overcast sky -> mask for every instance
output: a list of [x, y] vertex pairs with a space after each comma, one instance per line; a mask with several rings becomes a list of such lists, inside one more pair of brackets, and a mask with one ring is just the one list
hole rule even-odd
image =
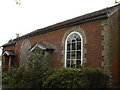
[[[9, 41], [7, 40], [13, 39], [16, 37], [16, 33], [18, 33], [21, 35], [23, 35], [30, 32], [53, 24], [69, 19], [79, 16], [98, 10], [111, 6], [115, 5], [115, 0], [21, 0], [21, 5], [16, 5], [15, 0], [0, 0], [0, 46]], [[1, 50], [0, 52], [1, 54]]]

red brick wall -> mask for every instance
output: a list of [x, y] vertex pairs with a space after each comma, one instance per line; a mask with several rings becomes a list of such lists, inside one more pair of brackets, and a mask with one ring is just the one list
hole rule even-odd
[[[85, 47], [87, 50], [87, 54], [86, 52], [85, 57], [87, 60], [85, 64], [85, 66], [96, 67], [101, 67], [101, 62], [103, 59], [102, 55], [101, 54], [102, 49], [103, 51], [103, 47], [101, 45], [101, 41], [103, 40], [103, 36], [101, 35], [101, 31], [103, 30], [101, 25], [101, 21], [93, 21], [95, 22], [91, 22], [80, 25], [80, 26], [84, 31], [86, 35], [87, 39], [87, 43], [86, 43]], [[64, 66], [64, 62], [60, 60], [63, 58], [63, 55], [61, 54], [63, 49], [62, 42], [63, 37], [65, 33], [69, 31], [70, 27], [69, 28], [65, 28], [60, 30], [55, 31], [40, 35], [28, 38], [27, 39], [31, 42], [31, 46], [32, 46], [37, 42], [44, 42], [44, 41], [54, 44], [57, 48], [57, 53], [52, 53], [53, 55], [51, 56], [53, 56], [51, 60], [53, 66], [56, 67], [62, 67]], [[18, 63], [19, 63], [20, 55], [20, 50], [22, 43], [25, 40], [21, 40], [19, 41], [18, 41], [16, 45], [17, 49], [16, 50]]]
[[118, 86], [120, 86], [120, 79], [119, 81], [120, 75], [119, 77], [120, 73], [120, 67], [119, 69], [120, 65], [119, 58], [118, 47], [119, 49], [118, 42], [119, 42], [118, 35], [119, 35], [118, 30], [119, 32], [118, 25], [118, 12], [115, 13], [115, 15], [114, 13], [110, 19], [112, 21], [111, 25], [112, 23], [112, 34], [111, 32], [112, 36], [112, 43], [111, 47], [112, 51], [112, 57], [111, 64], [112, 68], [111, 66], [112, 77], [112, 81], [113, 85], [117, 87]]
[[9, 46], [4, 47], [4, 50], [10, 50], [15, 51], [15, 46], [13, 45]]
[[94, 21], [96, 22], [92, 22], [81, 25], [81, 29], [82, 27], [83, 29], [84, 30], [86, 34], [87, 42], [85, 46], [85, 47], [87, 50], [86, 54], [85, 55], [86, 60], [87, 58], [86, 65], [88, 67], [102, 67], [101, 64], [101, 62], [103, 59], [101, 51], [103, 50], [103, 46], [101, 46], [101, 43], [103, 39], [103, 35], [102, 37], [101, 33], [103, 29], [103, 27], [101, 25], [101, 21]]
[[16, 67], [19, 67], [20, 61], [20, 53], [21, 49], [22, 41], [18, 41], [16, 44], [15, 49], [16, 49], [15, 54], [16, 52]]
[[118, 59], [119, 63], [118, 61], [119, 74], [118, 73], [119, 79], [119, 83], [118, 81], [119, 85], [120, 88], [120, 9], [118, 12]]
[[[47, 42], [54, 44], [57, 48], [57, 53], [53, 53], [55, 54], [51, 56], [53, 56], [51, 61], [52, 61], [53, 66], [56, 67], [61, 67], [63, 65], [60, 61], [62, 57], [61, 57], [62, 43], [62, 39], [65, 32], [64, 30], [58, 30], [60, 31], [51, 32], [46, 34], [40, 35], [33, 37], [27, 39], [31, 42], [31, 46], [33, 46], [35, 43], [40, 42], [46, 41]], [[18, 52], [18, 57], [17, 58], [19, 59], [21, 45], [23, 41], [22, 39], [22, 41], [18, 41], [17, 46], [18, 47], [17, 54]]]
[[9, 61], [8, 63], [9, 57], [7, 56], [3, 56], [3, 62], [2, 60], [3, 68], [7, 69], [5, 68], [8, 68]]

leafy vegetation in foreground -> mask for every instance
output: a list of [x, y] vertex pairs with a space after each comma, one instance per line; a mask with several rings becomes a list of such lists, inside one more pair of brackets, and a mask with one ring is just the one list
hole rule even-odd
[[104, 88], [108, 87], [108, 76], [104, 74], [101, 70], [102, 69], [96, 68], [86, 68], [81, 71], [81, 70], [70, 69], [62, 68], [61, 69], [57, 69], [56, 72], [55, 72], [50, 76], [49, 76], [43, 84], [43, 87], [48, 88]]
[[38, 89], [43, 88], [105, 88], [109, 87], [109, 79], [108, 75], [104, 74], [102, 69], [98, 68], [88, 68], [80, 69], [62, 68], [52, 68], [46, 64], [41, 64], [39, 58], [37, 57], [41, 55], [37, 54], [34, 53], [34, 54], [30, 61], [32, 61], [26, 66], [21, 67], [23, 68], [17, 68], [19, 69], [13, 68], [9, 69], [7, 72], [3, 72], [2, 81], [3, 85], [7, 85], [14, 88], [34, 88]]
[[2, 81], [3, 79], [3, 84], [10, 86], [14, 88], [38, 88], [36, 89], [43, 88], [107, 88], [109, 85], [109, 77], [102, 72], [101, 69], [95, 68], [88, 68], [81, 70], [69, 69], [63, 68], [55, 69], [48, 67], [41, 67], [41, 66], [34, 69], [27, 69], [23, 68], [17, 69], [11, 68], [8, 72], [4, 72], [3, 74]]

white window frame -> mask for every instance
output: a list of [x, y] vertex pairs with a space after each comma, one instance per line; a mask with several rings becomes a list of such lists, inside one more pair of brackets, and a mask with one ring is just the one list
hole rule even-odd
[[65, 41], [65, 62], [64, 66], [67, 68], [66, 64], [67, 54], [67, 41], [70, 35], [74, 33], [76, 33], [80, 36], [81, 40], [81, 67], [83, 64], [83, 39], [80, 33], [76, 31], [74, 31], [70, 33], [67, 37]]

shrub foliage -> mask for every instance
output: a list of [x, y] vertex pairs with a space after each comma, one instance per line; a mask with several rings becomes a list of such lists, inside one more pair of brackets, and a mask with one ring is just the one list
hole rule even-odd
[[43, 84], [43, 87], [48, 88], [107, 88], [108, 86], [109, 79], [108, 75], [105, 75], [102, 71], [101, 69], [97, 68], [86, 68], [82, 70], [78, 70], [72, 69], [60, 68], [62, 69], [57, 69], [56, 72], [55, 72], [50, 76], [49, 76]]
[[100, 70], [102, 69], [94, 68], [88, 68], [81, 70], [69, 69], [63, 68], [55, 69], [48, 67], [41, 68], [40, 66], [39, 70], [37, 67], [37, 69], [27, 70], [23, 68], [17, 69], [13, 69], [13, 68], [8, 71], [3, 73], [3, 84], [5, 84], [15, 88], [47, 88], [107, 88], [109, 85], [109, 79], [108, 75], [106, 75]]
[[62, 68], [52, 68], [46, 64], [41, 63], [40, 59], [36, 56], [40, 56], [38, 53], [37, 55], [34, 53], [28, 65], [17, 69], [15, 68], [10, 68], [7, 72], [3, 72], [2, 77], [2, 81], [3, 85], [7, 85], [14, 88], [34, 88], [38, 89], [43, 88], [105, 88], [109, 87], [109, 79], [108, 75], [104, 74], [103, 70], [99, 68], [88, 68], [80, 69]]

